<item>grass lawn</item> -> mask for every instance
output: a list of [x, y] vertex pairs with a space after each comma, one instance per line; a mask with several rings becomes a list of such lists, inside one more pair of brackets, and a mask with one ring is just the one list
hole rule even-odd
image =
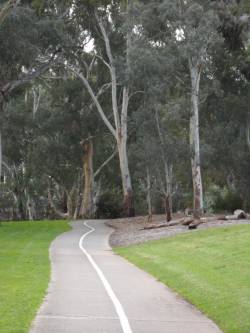
[[173, 237], [158, 241], [154, 241], [126, 248], [116, 248], [115, 251], [154, 276], [177, 292], [196, 306], [217, 323], [220, 328], [226, 333], [250, 333], [250, 225], [239, 225], [234, 226], [198, 231]]
[[0, 226], [0, 333], [27, 333], [31, 323], [44, 297], [48, 284], [50, 276], [50, 266], [48, 249], [52, 240], [58, 235], [63, 232], [70, 229], [69, 225], [64, 221], [44, 221], [40, 222], [18, 222], [2, 223]]

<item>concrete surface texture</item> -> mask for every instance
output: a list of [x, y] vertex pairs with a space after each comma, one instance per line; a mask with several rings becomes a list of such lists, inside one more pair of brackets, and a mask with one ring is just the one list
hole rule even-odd
[[[47, 295], [32, 325], [30, 333], [130, 333], [123, 328], [115, 306], [103, 283], [88, 258], [79, 247], [79, 241], [84, 234], [90, 231], [88, 227], [84, 226], [83, 221], [72, 222], [72, 230], [61, 235], [53, 242], [50, 251], [52, 266], [52, 275]], [[102, 272], [120, 303], [128, 320], [132, 333], [217, 333], [221, 332], [217, 326], [192, 306], [152, 277], [113, 253], [108, 242], [112, 229], [108, 227], [100, 220], [87, 221], [88, 225], [94, 228], [82, 241], [82, 245], [97, 266]]]

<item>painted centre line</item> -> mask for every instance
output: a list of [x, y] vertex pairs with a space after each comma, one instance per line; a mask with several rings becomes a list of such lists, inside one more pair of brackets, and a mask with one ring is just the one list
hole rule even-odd
[[102, 271], [96, 263], [92, 257], [83, 246], [83, 241], [87, 236], [95, 231], [95, 228], [94, 228], [90, 226], [85, 222], [84, 221], [84, 226], [85, 226], [90, 230], [87, 232], [80, 238], [79, 245], [80, 248], [96, 272], [102, 283], [115, 308], [117, 314], [119, 318], [123, 333], [133, 333], [129, 323], [128, 319], [122, 306], [119, 300], [115, 294], [110, 284]]

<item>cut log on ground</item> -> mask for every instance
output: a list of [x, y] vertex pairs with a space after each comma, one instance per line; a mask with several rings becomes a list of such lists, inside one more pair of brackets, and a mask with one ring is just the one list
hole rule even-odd
[[194, 220], [194, 218], [192, 217], [186, 217], [188, 218], [184, 218], [181, 223], [183, 224], [181, 225], [187, 226], [191, 224]]
[[189, 223], [188, 229], [191, 230], [196, 229], [200, 224], [205, 223], [205, 222], [200, 219], [198, 219], [194, 220], [190, 225]]
[[145, 230], [156, 229], [161, 228], [174, 226], [182, 223], [183, 219], [179, 220], [178, 220], [167, 223], [156, 224], [152, 224], [146, 225], [145, 227], [138, 229], [141, 230]]

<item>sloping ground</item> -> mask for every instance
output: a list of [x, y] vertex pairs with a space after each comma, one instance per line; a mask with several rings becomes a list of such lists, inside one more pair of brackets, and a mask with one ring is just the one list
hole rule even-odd
[[0, 227], [0, 274], [1, 278], [0, 289], [0, 333], [27, 333], [32, 320], [34, 317], [38, 308], [42, 301], [48, 286], [50, 276], [49, 247], [51, 242], [56, 236], [65, 231], [70, 229], [66, 221], [45, 221], [39, 222], [14, 222], [2, 223]]
[[217, 326], [193, 307], [152, 277], [120, 257], [114, 254], [108, 244], [109, 235], [113, 231], [106, 226], [102, 220], [93, 220], [91, 221], [78, 221], [72, 223], [72, 230], [60, 236], [53, 242], [51, 247], [52, 275], [48, 293], [33, 323], [30, 333], [140, 333], [221, 333]]
[[[110, 243], [112, 247], [123, 246], [127, 246], [133, 244], [137, 244], [142, 243], [149, 240], [155, 240], [171, 236], [182, 233], [191, 232], [196, 232], [192, 230], [190, 232], [186, 226], [180, 225], [171, 226], [158, 229], [143, 230], [141, 229], [147, 225], [147, 217], [143, 216], [131, 218], [125, 218], [110, 220], [105, 223], [115, 229], [110, 238]], [[250, 220], [223, 221], [215, 220], [217, 221], [212, 221], [199, 225], [198, 230], [203, 229], [228, 226], [238, 224], [250, 224]], [[153, 223], [157, 225], [165, 222], [165, 215], [154, 215], [153, 218]], [[173, 220], [182, 218], [184, 215], [176, 214], [173, 216]]]
[[250, 333], [250, 225], [239, 225], [228, 227], [216, 228], [188, 233], [169, 238], [137, 245], [131, 246], [127, 248], [116, 248], [115, 251], [129, 260], [144, 270], [148, 272], [183, 296], [216, 322], [225, 333]]

